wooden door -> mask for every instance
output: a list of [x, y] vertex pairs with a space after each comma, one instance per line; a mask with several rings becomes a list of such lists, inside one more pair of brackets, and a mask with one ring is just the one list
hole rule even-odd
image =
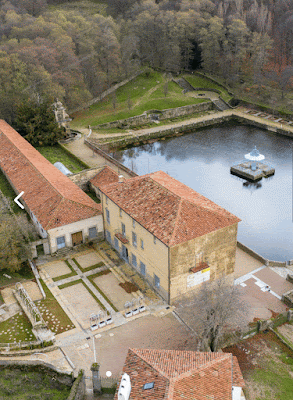
[[82, 231], [78, 232], [77, 232], [71, 235], [72, 237], [72, 245], [75, 246], [81, 244], [83, 241]]

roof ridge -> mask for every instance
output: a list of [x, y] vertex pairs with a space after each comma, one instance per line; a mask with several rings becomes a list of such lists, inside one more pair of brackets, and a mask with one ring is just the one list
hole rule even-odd
[[230, 357], [226, 356], [230, 353], [223, 353], [223, 356], [220, 356], [215, 358], [200, 366], [185, 372], [183, 372], [180, 374], [174, 377], [170, 378], [170, 380], [174, 380], [174, 382], [176, 382], [181, 379], [185, 378], [191, 375], [192, 373], [197, 372], [210, 367], [217, 363], [227, 360], [229, 361], [230, 359]]
[[59, 202], [57, 207], [55, 207], [52, 217], [43, 228], [46, 229], [46, 227], [50, 225], [51, 221], [55, 218], [55, 215], [58, 210], [58, 209], [60, 206], [65, 200], [65, 199], [59, 192], [59, 194], [61, 197], [61, 201]]
[[177, 227], [177, 223], [180, 218], [180, 214], [182, 209], [182, 201], [183, 201], [181, 197], [180, 199], [179, 205], [178, 209], [177, 214], [175, 221], [174, 227], [171, 238], [170, 238], [169, 242], [169, 246], [171, 246], [173, 242], [174, 237], [176, 234]]
[[[148, 361], [147, 361], [143, 355], [139, 354], [134, 350], [136, 349], [128, 349], [132, 351], [139, 357], [147, 364], [152, 368], [154, 369], [168, 380], [170, 380], [170, 377], [166, 375], [167, 374], [157, 368]], [[161, 351], [161, 349], [142, 349], [145, 350], [157, 350]], [[138, 349], [136, 350], [141, 350], [139, 349]]]

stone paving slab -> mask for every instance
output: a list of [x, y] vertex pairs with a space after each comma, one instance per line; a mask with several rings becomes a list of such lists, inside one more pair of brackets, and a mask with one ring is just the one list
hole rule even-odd
[[90, 314], [94, 313], [97, 314], [102, 309], [99, 305], [84, 286], [81, 282], [77, 284], [63, 289], [61, 289], [62, 294], [67, 300], [75, 310], [76, 313], [84, 328], [90, 328], [90, 322], [89, 320]]
[[270, 286], [271, 290], [272, 290], [280, 296], [288, 291], [293, 289], [293, 284], [292, 284], [288, 281], [287, 281], [275, 272], [269, 268], [266, 268], [253, 274], [256, 276], [256, 277], [263, 281]]
[[254, 258], [238, 247], [236, 249], [236, 259], [235, 264], [234, 279], [236, 279], [253, 271], [262, 266], [263, 266], [263, 263]]
[[44, 269], [48, 274], [51, 278], [59, 277], [60, 276], [71, 273], [72, 272], [71, 270], [64, 261], [59, 260], [57, 261], [51, 262], [41, 266], [41, 269]]
[[117, 278], [111, 273], [99, 276], [94, 279], [94, 281], [116, 307], [120, 311], [124, 309], [124, 306], [127, 301], [130, 301], [134, 298], [133, 293], [128, 294], [120, 285], [119, 287], [119, 282]]
[[82, 255], [78, 255], [74, 257], [78, 263], [79, 263], [82, 268], [86, 268], [94, 265], [102, 261], [102, 260], [95, 251], [93, 251]]

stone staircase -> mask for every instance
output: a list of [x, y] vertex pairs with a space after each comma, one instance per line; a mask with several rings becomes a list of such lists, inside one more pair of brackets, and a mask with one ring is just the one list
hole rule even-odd
[[219, 98], [217, 99], [211, 99], [211, 100], [218, 110], [222, 111], [227, 110], [230, 108], [226, 103]]
[[195, 90], [193, 86], [187, 81], [183, 78], [177, 78], [179, 79], [174, 79], [175, 82], [182, 88], [183, 88], [185, 93], [188, 92], [193, 91]]

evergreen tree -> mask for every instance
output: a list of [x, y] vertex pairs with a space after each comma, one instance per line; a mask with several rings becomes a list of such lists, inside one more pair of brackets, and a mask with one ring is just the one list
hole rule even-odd
[[18, 107], [14, 127], [24, 138], [34, 146], [45, 146], [54, 145], [61, 139], [65, 137], [65, 129], [59, 127], [56, 121], [52, 106], [48, 101], [38, 105], [28, 102], [23, 103]]

